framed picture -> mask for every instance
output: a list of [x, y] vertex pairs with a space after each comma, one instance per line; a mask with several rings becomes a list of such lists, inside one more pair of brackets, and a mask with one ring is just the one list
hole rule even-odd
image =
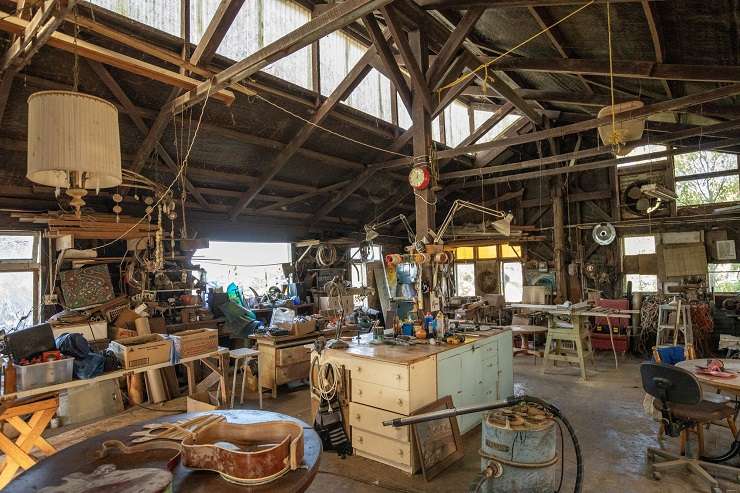
[[[415, 436], [417, 455], [425, 480], [429, 481], [455, 462], [462, 458], [464, 454], [458, 425], [456, 417], [449, 417], [411, 425]], [[452, 408], [454, 407], [452, 398], [448, 395], [443, 397], [436, 401], [414, 411], [411, 415], [415, 415]]]

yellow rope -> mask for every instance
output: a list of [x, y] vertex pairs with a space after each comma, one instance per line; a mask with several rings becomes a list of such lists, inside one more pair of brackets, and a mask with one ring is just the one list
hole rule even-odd
[[610, 0], [606, 1], [607, 16], [608, 38], [609, 71], [610, 83], [611, 110], [612, 122], [612, 134], [611, 138], [615, 151], [623, 144], [622, 139], [618, 132], [616, 127], [615, 104], [614, 78], [613, 65], [612, 29], [611, 24]]
[[451, 88], [463, 82], [472, 77], [483, 68], [485, 74], [483, 82], [484, 88], [488, 77], [487, 68], [491, 65], [497, 62], [504, 57], [530, 42], [541, 35], [549, 31], [566, 20], [577, 14], [595, 2], [595, 0], [590, 0], [589, 2], [583, 5], [551, 25], [543, 29], [529, 38], [490, 61], [482, 64], [472, 71], [465, 74], [457, 79], [446, 85], [436, 90], [439, 92]]

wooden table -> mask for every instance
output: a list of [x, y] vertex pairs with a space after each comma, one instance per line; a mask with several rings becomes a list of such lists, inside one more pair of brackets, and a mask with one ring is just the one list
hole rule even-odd
[[[520, 354], [531, 355], [537, 357], [543, 357], [543, 351], [536, 351], [536, 343], [534, 336], [540, 333], [548, 333], [548, 327], [529, 325], [511, 325], [505, 327], [512, 330], [512, 335], [521, 339], [520, 347], [514, 349], [513, 356], [516, 356]], [[533, 349], [529, 350], [529, 336], [533, 335]]]
[[[220, 347], [217, 351], [180, 359], [173, 364], [185, 364], [187, 371], [189, 395], [193, 396], [196, 392], [196, 387], [204, 382], [212, 383], [209, 387], [219, 383], [221, 396], [225, 405], [227, 401], [226, 369], [228, 369], [229, 349]], [[42, 387], [5, 394], [0, 394], [0, 402], [8, 400], [17, 399], [50, 393], [88, 385], [101, 381], [110, 380], [173, 366], [171, 362], [156, 364], [131, 369], [123, 369], [105, 373], [90, 379], [80, 379]], [[200, 383], [196, 383], [194, 363], [200, 361], [210, 369], [211, 373]]]
[[740, 395], [740, 364], [740, 360], [734, 359], [721, 359], [725, 366], [730, 371], [739, 373], [735, 378], [720, 378], [702, 374], [696, 373], [697, 365], [706, 366], [708, 359], [706, 358], [686, 360], [674, 365], [691, 372], [696, 377], [699, 382], [720, 390], [725, 391], [734, 395]]
[[[143, 422], [92, 437], [68, 448], [64, 449], [25, 472], [4, 489], [4, 493], [23, 493], [61, 484], [64, 477], [77, 472], [90, 473], [103, 464], [113, 464], [119, 469], [146, 468], [164, 468], [173, 454], [173, 450], [157, 450], [129, 455], [114, 453], [102, 460], [95, 459], [95, 453], [101, 449], [101, 444], [107, 440], [118, 440], [128, 443], [131, 433], [142, 429]], [[276, 420], [286, 420], [296, 422], [304, 428], [304, 463], [306, 467], [291, 471], [276, 481], [263, 485], [248, 487], [233, 484], [223, 479], [215, 472], [191, 470], [178, 463], [172, 471], [174, 478], [172, 491], [195, 493], [230, 492], [239, 493], [250, 492], [295, 493], [304, 491], [309, 487], [318, 471], [321, 451], [321, 442], [316, 432], [307, 424], [290, 416], [266, 411], [250, 410], [230, 410], [226, 411], [212, 411], [207, 414], [217, 413], [225, 415], [228, 422], [248, 424]], [[193, 418], [204, 413], [184, 414], [159, 418], [152, 422], [161, 423]]]

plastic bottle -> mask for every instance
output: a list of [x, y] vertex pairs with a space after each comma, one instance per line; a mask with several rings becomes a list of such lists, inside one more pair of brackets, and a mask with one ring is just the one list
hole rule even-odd
[[438, 311], [435, 321], [435, 331], [438, 338], [443, 338], [446, 331], [446, 323], [444, 314], [440, 311]]
[[432, 323], [434, 319], [430, 312], [426, 312], [428, 313], [424, 316], [423, 326], [427, 334], [427, 338], [430, 337], [431, 332], [432, 328]]

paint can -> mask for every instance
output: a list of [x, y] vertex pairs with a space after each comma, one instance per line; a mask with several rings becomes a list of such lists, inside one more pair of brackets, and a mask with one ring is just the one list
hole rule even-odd
[[554, 490], [558, 461], [562, 460], [557, 454], [557, 436], [554, 418], [549, 413], [534, 405], [523, 403], [523, 404], [502, 409], [487, 414], [483, 421], [481, 451], [481, 469], [485, 469], [491, 461], [498, 462], [504, 471], [500, 477], [489, 479], [481, 491], [488, 493], [503, 491], [514, 493], [537, 493]]

